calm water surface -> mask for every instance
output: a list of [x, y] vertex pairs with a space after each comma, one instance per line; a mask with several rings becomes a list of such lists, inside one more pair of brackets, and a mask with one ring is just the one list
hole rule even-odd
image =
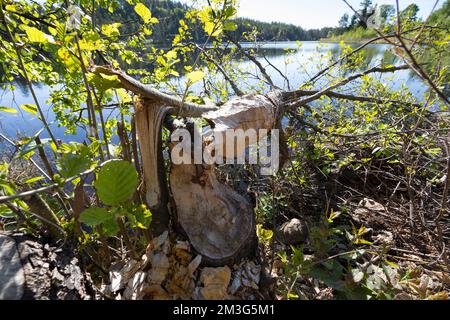
[[[258, 53], [265, 56], [270, 63], [285, 74], [289, 80], [290, 89], [296, 89], [319, 70], [328, 64], [328, 59], [339, 55], [341, 51], [340, 44], [312, 42], [302, 42], [300, 47], [294, 42], [272, 42], [259, 45]], [[0, 132], [13, 139], [19, 137], [32, 135], [42, 128], [42, 124], [37, 117], [30, 114], [19, 108], [20, 105], [33, 102], [30, 92], [23, 83], [16, 82], [16, 91], [0, 90], [0, 105], [15, 108], [20, 112], [13, 114], [0, 112]], [[58, 90], [41, 84], [33, 84], [40, 103], [44, 108], [47, 118], [56, 137], [64, 141], [77, 141], [82, 142], [86, 137], [86, 132], [80, 127], [76, 136], [66, 135], [64, 127], [59, 127], [54, 123], [55, 117], [48, 102], [50, 91]], [[399, 89], [405, 85], [416, 97], [422, 97], [427, 88], [421, 80], [412, 75], [410, 71], [406, 70], [395, 73], [395, 79], [391, 75], [381, 75], [380, 78], [385, 84], [393, 89]], [[382, 59], [388, 63], [393, 64], [398, 63], [390, 52], [389, 45], [375, 44], [367, 47], [364, 51], [364, 59], [366, 67], [379, 64]], [[266, 67], [267, 71], [278, 86], [288, 89], [288, 83], [261, 55], [258, 60]], [[259, 74], [257, 68], [249, 61], [235, 61], [236, 67], [244, 69], [253, 74]], [[250, 76], [240, 83], [241, 88], [249, 90], [257, 84], [257, 80]], [[182, 87], [186, 81], [182, 76], [177, 82]], [[106, 111], [105, 118], [115, 115], [110, 111]], [[201, 82], [192, 88], [196, 91], [200, 90]], [[253, 44], [242, 43], [243, 47], [255, 46]], [[46, 131], [41, 134], [41, 138], [48, 138]]]

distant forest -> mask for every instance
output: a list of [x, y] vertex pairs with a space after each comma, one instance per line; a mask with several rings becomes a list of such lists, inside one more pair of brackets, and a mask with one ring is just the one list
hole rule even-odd
[[[274, 22], [268, 23], [246, 18], [237, 18], [235, 21], [237, 25], [237, 29], [230, 32], [236, 40], [242, 40], [242, 34], [251, 32], [255, 27], [257, 31], [256, 40], [261, 41], [309, 41], [327, 37], [331, 33], [335, 32], [337, 28], [332, 28], [328, 27], [320, 29], [314, 29], [306, 30], [296, 25], [279, 22]], [[190, 8], [190, 6], [171, 0], [148, 0], [142, 1], [151, 11], [153, 16], [159, 19], [159, 23], [154, 26], [153, 31], [153, 41], [156, 43], [169, 43], [178, 32], [179, 24], [179, 20], [185, 18], [185, 14]], [[100, 24], [121, 21], [123, 26], [127, 27], [127, 33], [131, 33], [138, 28], [139, 23], [139, 19], [132, 6], [125, 0], [119, 0], [117, 6], [112, 14], [104, 9], [99, 9], [96, 13], [95, 20]], [[207, 36], [200, 25], [195, 30], [191, 30], [194, 40], [199, 42], [205, 40]]]
[[[339, 21], [339, 27], [334, 29], [329, 36], [329, 40], [334, 41], [362, 41], [379, 36], [373, 28], [369, 28], [366, 23], [371, 17], [375, 17], [378, 21], [378, 28], [387, 33], [392, 33], [397, 27], [397, 16], [395, 6], [390, 4], [384, 4], [378, 5], [372, 0], [362, 0], [357, 14], [350, 15], [347, 13], [342, 16]], [[429, 24], [448, 29], [450, 26], [450, 0], [446, 0], [438, 10], [435, 10], [428, 20]], [[399, 16], [409, 24], [414, 24], [423, 20], [419, 15], [420, 7], [413, 2], [404, 9], [400, 11]]]

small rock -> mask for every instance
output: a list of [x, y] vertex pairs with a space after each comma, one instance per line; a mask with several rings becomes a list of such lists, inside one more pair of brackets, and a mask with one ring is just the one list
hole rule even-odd
[[366, 208], [370, 210], [377, 211], [384, 211], [386, 210], [384, 206], [381, 204], [377, 202], [372, 199], [366, 198], [364, 198], [364, 199], [360, 201], [359, 206], [365, 207]]
[[368, 198], [365, 198], [358, 203], [358, 208], [354, 210], [354, 212], [353, 217], [356, 221], [361, 223], [361, 218], [365, 216], [369, 215], [372, 213], [382, 212], [386, 211], [385, 207], [381, 204], [373, 200]]
[[153, 250], [157, 250], [165, 243], [168, 238], [168, 232], [166, 231], [159, 236], [155, 238], [151, 241], [151, 249]]
[[151, 285], [143, 289], [144, 294], [143, 299], [160, 300], [170, 300], [171, 296], [159, 285]]
[[298, 219], [294, 218], [280, 226], [276, 231], [276, 236], [278, 240], [285, 244], [289, 245], [298, 244], [306, 241], [308, 234], [307, 229], [305, 224]]
[[395, 243], [394, 237], [392, 233], [388, 231], [384, 230], [382, 230], [375, 236], [373, 236], [374, 241], [378, 244], [379, 243], [385, 246], [386, 247], [390, 247], [394, 245]]

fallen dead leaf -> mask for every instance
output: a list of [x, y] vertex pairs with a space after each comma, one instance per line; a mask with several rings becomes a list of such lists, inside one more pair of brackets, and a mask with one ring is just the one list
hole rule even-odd
[[205, 268], [202, 270], [200, 279], [204, 286], [200, 291], [204, 299], [211, 300], [216, 300], [225, 299], [227, 296], [227, 290], [231, 277], [231, 271], [229, 267], [225, 266], [226, 267], [212, 268]]

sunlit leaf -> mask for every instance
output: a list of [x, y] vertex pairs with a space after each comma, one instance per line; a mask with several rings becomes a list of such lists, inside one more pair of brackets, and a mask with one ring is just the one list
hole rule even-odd
[[15, 109], [13, 108], [3, 107], [5, 106], [0, 106], [0, 112], [12, 113], [16, 113], [19, 112]]
[[257, 235], [260, 242], [266, 245], [268, 245], [273, 236], [273, 231], [271, 230], [264, 229], [262, 225], [258, 223], [257, 228]]
[[111, 24], [105, 24], [101, 26], [102, 34], [109, 37], [113, 36], [117, 36], [120, 35], [119, 27], [121, 26], [121, 23], [113, 23]]
[[97, 176], [97, 178], [94, 184], [100, 199], [104, 203], [108, 205], [116, 205], [126, 200], [134, 193], [138, 183], [138, 178], [137, 173], [133, 165], [127, 161], [115, 160], [107, 163], [103, 166]]
[[51, 36], [46, 34], [38, 29], [34, 27], [26, 26], [22, 26], [22, 27], [25, 31], [30, 42], [39, 43], [45, 43], [49, 42], [49, 39], [51, 39]]
[[20, 108], [34, 115], [38, 114], [37, 113], [37, 106], [33, 104], [23, 104], [25, 105], [21, 105]]
[[95, 85], [97, 89], [101, 91], [105, 91], [112, 88], [116, 88], [120, 87], [120, 82], [118, 79], [117, 75], [104, 75], [102, 74], [100, 75], [92, 73], [88, 73], [87, 76], [89, 82]]
[[237, 28], [237, 24], [231, 21], [226, 22], [223, 26], [223, 30], [231, 31], [235, 31]]
[[135, 12], [140, 16], [145, 23], [151, 22], [150, 21], [152, 17], [151, 12], [144, 4], [140, 3], [138, 3], [134, 8]]
[[205, 77], [205, 73], [203, 71], [197, 70], [199, 71], [194, 71], [187, 74], [186, 76], [189, 81], [190, 84], [193, 84], [201, 80]]
[[26, 180], [22, 183], [28, 184], [31, 184], [41, 180], [45, 178], [42, 176], [37, 176], [39, 177], [34, 177]]
[[5, 205], [0, 205], [0, 217], [7, 218], [11, 218], [15, 217], [15, 213], [9, 208]]
[[63, 177], [68, 178], [75, 176], [81, 173], [90, 168], [92, 163], [92, 159], [90, 159], [89, 155], [85, 153], [67, 153], [60, 156], [57, 161], [57, 167], [60, 173]]

